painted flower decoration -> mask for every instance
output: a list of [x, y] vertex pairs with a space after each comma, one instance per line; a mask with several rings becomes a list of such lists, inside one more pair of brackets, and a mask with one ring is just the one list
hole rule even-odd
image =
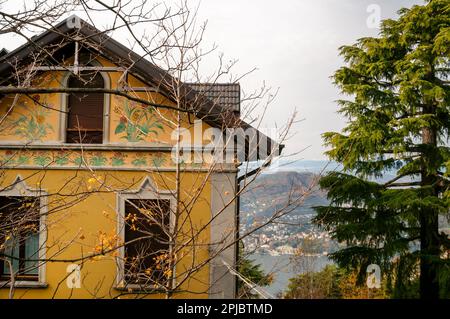
[[152, 135], [157, 136], [160, 132], [164, 130], [159, 118], [158, 119], [154, 112], [154, 108], [148, 107], [142, 105], [123, 98], [123, 112], [115, 129], [115, 134], [119, 135], [124, 134], [120, 137], [130, 142], [139, 142]]

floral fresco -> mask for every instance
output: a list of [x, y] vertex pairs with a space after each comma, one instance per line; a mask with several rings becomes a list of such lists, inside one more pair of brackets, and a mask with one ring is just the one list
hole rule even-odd
[[165, 131], [161, 123], [154, 114], [155, 110], [153, 107], [145, 105], [132, 101], [118, 97], [114, 97], [117, 104], [123, 104], [123, 108], [119, 107], [114, 108], [116, 113], [120, 114], [120, 119], [115, 129], [115, 135], [121, 135], [121, 138], [126, 140], [129, 142], [139, 142], [145, 140], [146, 137], [152, 136], [158, 136], [159, 133]]
[[32, 99], [34, 103], [30, 103], [29, 101], [18, 102], [17, 107], [19, 115], [18, 118], [11, 118], [6, 121], [6, 132], [12, 133], [17, 136], [24, 138], [28, 141], [39, 141], [46, 137], [49, 131], [53, 131], [53, 127], [45, 120], [50, 113], [49, 109], [55, 108], [45, 100], [41, 100], [39, 95], [34, 95]]
[[[84, 151], [82, 155], [76, 151], [54, 150], [45, 150], [33, 151], [20, 149], [22, 150], [0, 150], [0, 165], [7, 167], [49, 168], [56, 167], [60, 168], [64, 167], [73, 169], [78, 168], [82, 169], [88, 167], [95, 169], [108, 168], [120, 170], [123, 169], [136, 169], [141, 170], [166, 168], [175, 167], [171, 159], [170, 153], [158, 152], [151, 154], [139, 151], [124, 152], [122, 151]], [[180, 164], [183, 169], [200, 169], [204, 167], [201, 163], [187, 163], [183, 161]]]
[[55, 163], [60, 166], [63, 166], [68, 164], [69, 162], [69, 154], [65, 152], [58, 152], [56, 155], [55, 159]]
[[133, 160], [131, 162], [133, 166], [138, 166], [136, 167], [143, 166], [147, 165], [147, 160], [145, 156], [146, 155], [141, 154], [137, 154]]
[[105, 166], [106, 162], [107, 162], [107, 158], [101, 153], [95, 153], [89, 160], [89, 164], [93, 166]]
[[[170, 167], [172, 163], [170, 159], [170, 154], [159, 152], [153, 154], [137, 151], [131, 152], [113, 151], [84, 151], [82, 155], [76, 151], [56, 150], [43, 150], [33, 151], [20, 149], [22, 150], [0, 150], [0, 165], [12, 167], [50, 167], [84, 168], [86, 165], [93, 168], [105, 168], [109, 167], [119, 169], [134, 168], [141, 169]], [[190, 164], [192, 168], [196, 167], [195, 163]]]
[[158, 167], [159, 167], [163, 166], [167, 159], [162, 156], [164, 155], [158, 154], [152, 158], [152, 162], [153, 166]]
[[111, 160], [111, 165], [114, 166], [122, 166], [126, 163], [125, 162], [127, 155], [123, 153], [119, 152], [115, 152], [112, 157]]
[[51, 164], [52, 163], [52, 159], [50, 155], [43, 152], [33, 158], [34, 165], [35, 164], [39, 166], [47, 166]]

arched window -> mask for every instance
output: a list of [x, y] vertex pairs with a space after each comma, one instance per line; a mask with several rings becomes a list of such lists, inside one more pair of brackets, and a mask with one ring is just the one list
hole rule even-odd
[[[68, 95], [67, 108], [67, 116], [66, 139], [66, 143], [101, 144], [103, 140], [103, 127], [104, 105], [105, 93], [93, 93], [81, 92], [79, 93], [71, 93]], [[71, 75], [68, 80], [67, 85], [70, 88], [104, 88], [105, 84], [102, 75], [98, 72], [94, 73], [90, 72], [82, 72], [79, 76]]]

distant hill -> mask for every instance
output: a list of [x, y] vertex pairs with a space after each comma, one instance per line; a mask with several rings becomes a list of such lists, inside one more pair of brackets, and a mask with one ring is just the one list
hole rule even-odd
[[281, 171], [294, 172], [305, 172], [319, 174], [325, 171], [338, 170], [342, 170], [342, 165], [337, 163], [333, 161], [321, 160], [296, 160], [282, 159], [278, 159], [273, 161], [273, 162], [267, 170], [266, 169], [264, 174], [276, 173]]
[[311, 226], [310, 219], [314, 212], [312, 208], [314, 206], [327, 204], [326, 193], [322, 191], [317, 187], [318, 175], [312, 172], [300, 171], [280, 171], [267, 174], [262, 174], [255, 179], [243, 193], [241, 197], [241, 220], [244, 225], [249, 225], [257, 219], [263, 219], [271, 216], [282, 209], [288, 207], [293, 210], [282, 220], [291, 220], [296, 219], [300, 216], [308, 215], [305, 221], [307, 225], [303, 225], [298, 229], [309, 229]]
[[[284, 158], [278, 158], [273, 160], [271, 164], [268, 168], [264, 170], [264, 175], [267, 174], [276, 173], [284, 171], [289, 172], [304, 172], [320, 174], [323, 171], [338, 170], [342, 170], [342, 165], [332, 161], [320, 160], [292, 160]], [[263, 163], [261, 162], [250, 162], [252, 163], [247, 163], [244, 169], [250, 170], [259, 166]]]
[[[304, 198], [295, 205], [291, 205], [292, 211], [277, 222], [264, 227], [253, 235], [244, 239], [244, 247], [254, 261], [262, 265], [264, 270], [275, 275], [273, 283], [265, 289], [274, 295], [287, 287], [290, 278], [297, 274], [299, 270], [295, 268], [290, 255], [284, 247], [301, 248], [306, 247], [316, 253], [313, 265], [318, 271], [331, 262], [327, 257], [327, 253], [333, 252], [344, 247], [330, 238], [328, 233], [320, 230], [312, 224], [311, 220], [315, 215], [314, 206], [327, 205], [329, 202], [324, 191], [319, 189], [317, 185], [319, 174], [332, 170], [342, 170], [341, 166], [335, 163], [326, 161], [299, 161], [293, 162], [281, 161], [273, 165], [256, 179], [241, 196], [240, 219], [242, 232], [252, 228], [258, 222], [263, 222], [272, 216], [277, 210], [289, 204], [289, 200], [297, 199], [304, 193]], [[446, 218], [441, 215], [440, 220], [441, 231], [450, 234], [450, 226]], [[395, 176], [395, 171], [389, 171], [381, 178], [377, 179], [378, 183], [389, 180]], [[307, 264], [311, 263], [309, 258]]]
[[[259, 230], [253, 235], [244, 241], [247, 246], [254, 247], [270, 238], [269, 247], [273, 249], [288, 242], [292, 247], [296, 247], [307, 237], [316, 239], [321, 245], [323, 250], [328, 252], [336, 248], [334, 242], [329, 238], [329, 234], [317, 228], [310, 220], [316, 215], [313, 207], [325, 205], [329, 203], [325, 192], [319, 188], [318, 181], [320, 177], [330, 171], [342, 171], [342, 166], [335, 162], [326, 161], [304, 160], [291, 161], [284, 159], [273, 161], [271, 166], [255, 179], [241, 195], [240, 204], [240, 223], [241, 231], [244, 232], [267, 221], [268, 219], [281, 211], [287, 213], [269, 225]], [[395, 175], [395, 171], [387, 171], [382, 178], [377, 178], [378, 183], [392, 179]], [[262, 163], [251, 163], [247, 169], [251, 170], [255, 166]]]
[[[286, 222], [286, 226], [278, 227], [276, 232], [287, 234], [296, 234], [301, 232], [310, 233], [317, 231], [310, 219], [315, 215], [314, 206], [327, 205], [328, 201], [325, 192], [318, 187], [319, 175], [331, 170], [342, 170], [341, 166], [334, 162], [324, 161], [300, 160], [295, 162], [283, 161], [275, 162], [270, 168], [256, 178], [242, 194], [240, 201], [241, 221], [241, 228], [245, 229], [255, 222], [262, 222], [285, 207], [289, 207], [290, 212], [277, 221]], [[440, 229], [450, 234], [450, 224], [446, 217], [440, 216]], [[385, 182], [395, 177], [395, 171], [388, 171], [380, 178], [376, 179], [377, 182]], [[274, 234], [273, 227], [268, 230], [262, 229], [260, 233]]]

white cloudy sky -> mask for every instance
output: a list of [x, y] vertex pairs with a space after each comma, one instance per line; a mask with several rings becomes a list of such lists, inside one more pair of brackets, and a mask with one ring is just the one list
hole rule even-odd
[[[284, 125], [295, 108], [301, 121], [292, 128], [296, 135], [287, 142], [286, 154], [297, 152], [305, 148], [296, 158], [313, 159], [324, 159], [321, 133], [341, 129], [345, 121], [336, 113], [337, 107], [334, 102], [338, 97], [338, 92], [329, 78], [342, 63], [338, 55], [338, 47], [345, 44], [351, 44], [360, 37], [377, 35], [379, 30], [366, 24], [371, 12], [367, 11], [373, 3], [380, 8], [381, 18], [394, 18], [398, 9], [416, 4], [423, 4], [423, 0], [282, 0], [278, 1], [262, 0], [202, 0], [199, 9], [199, 20], [208, 20], [205, 36], [206, 45], [216, 43], [228, 59], [236, 58], [240, 62], [236, 65], [235, 74], [244, 73], [256, 67], [259, 69], [240, 81], [243, 90], [249, 92], [259, 88], [264, 82], [275, 89], [279, 88], [278, 95], [265, 117], [264, 125], [270, 127]], [[23, 40], [2, 36], [0, 42], [9, 50], [14, 49]], [[101, 28], [101, 23], [107, 23], [108, 19], [98, 17], [97, 27]], [[13, 9], [20, 1], [11, 1], [9, 9]], [[199, 0], [187, 0], [195, 7]], [[206, 59], [206, 63], [213, 63]]]
[[300, 118], [305, 119], [296, 125], [295, 130], [296, 135], [287, 144], [287, 153], [293, 153], [307, 147], [298, 157], [308, 159], [324, 159], [321, 133], [341, 129], [345, 121], [336, 113], [337, 107], [333, 101], [338, 98], [338, 92], [328, 77], [343, 63], [338, 56], [338, 47], [345, 44], [352, 44], [356, 39], [366, 36], [376, 36], [380, 30], [376, 28], [369, 28], [366, 22], [370, 15], [367, 11], [370, 4], [378, 4], [382, 18], [393, 18], [401, 7], [424, 3], [419, 0], [286, 0], [279, 1], [261, 0], [205, 0], [201, 3], [200, 12], [201, 16], [208, 19], [207, 37], [215, 40], [227, 55], [239, 58], [238, 68], [242, 72], [256, 66], [259, 70], [240, 82], [244, 89], [256, 88], [264, 80], [273, 87], [279, 88], [279, 93], [266, 117], [266, 125], [283, 124], [294, 108], [298, 110]]

